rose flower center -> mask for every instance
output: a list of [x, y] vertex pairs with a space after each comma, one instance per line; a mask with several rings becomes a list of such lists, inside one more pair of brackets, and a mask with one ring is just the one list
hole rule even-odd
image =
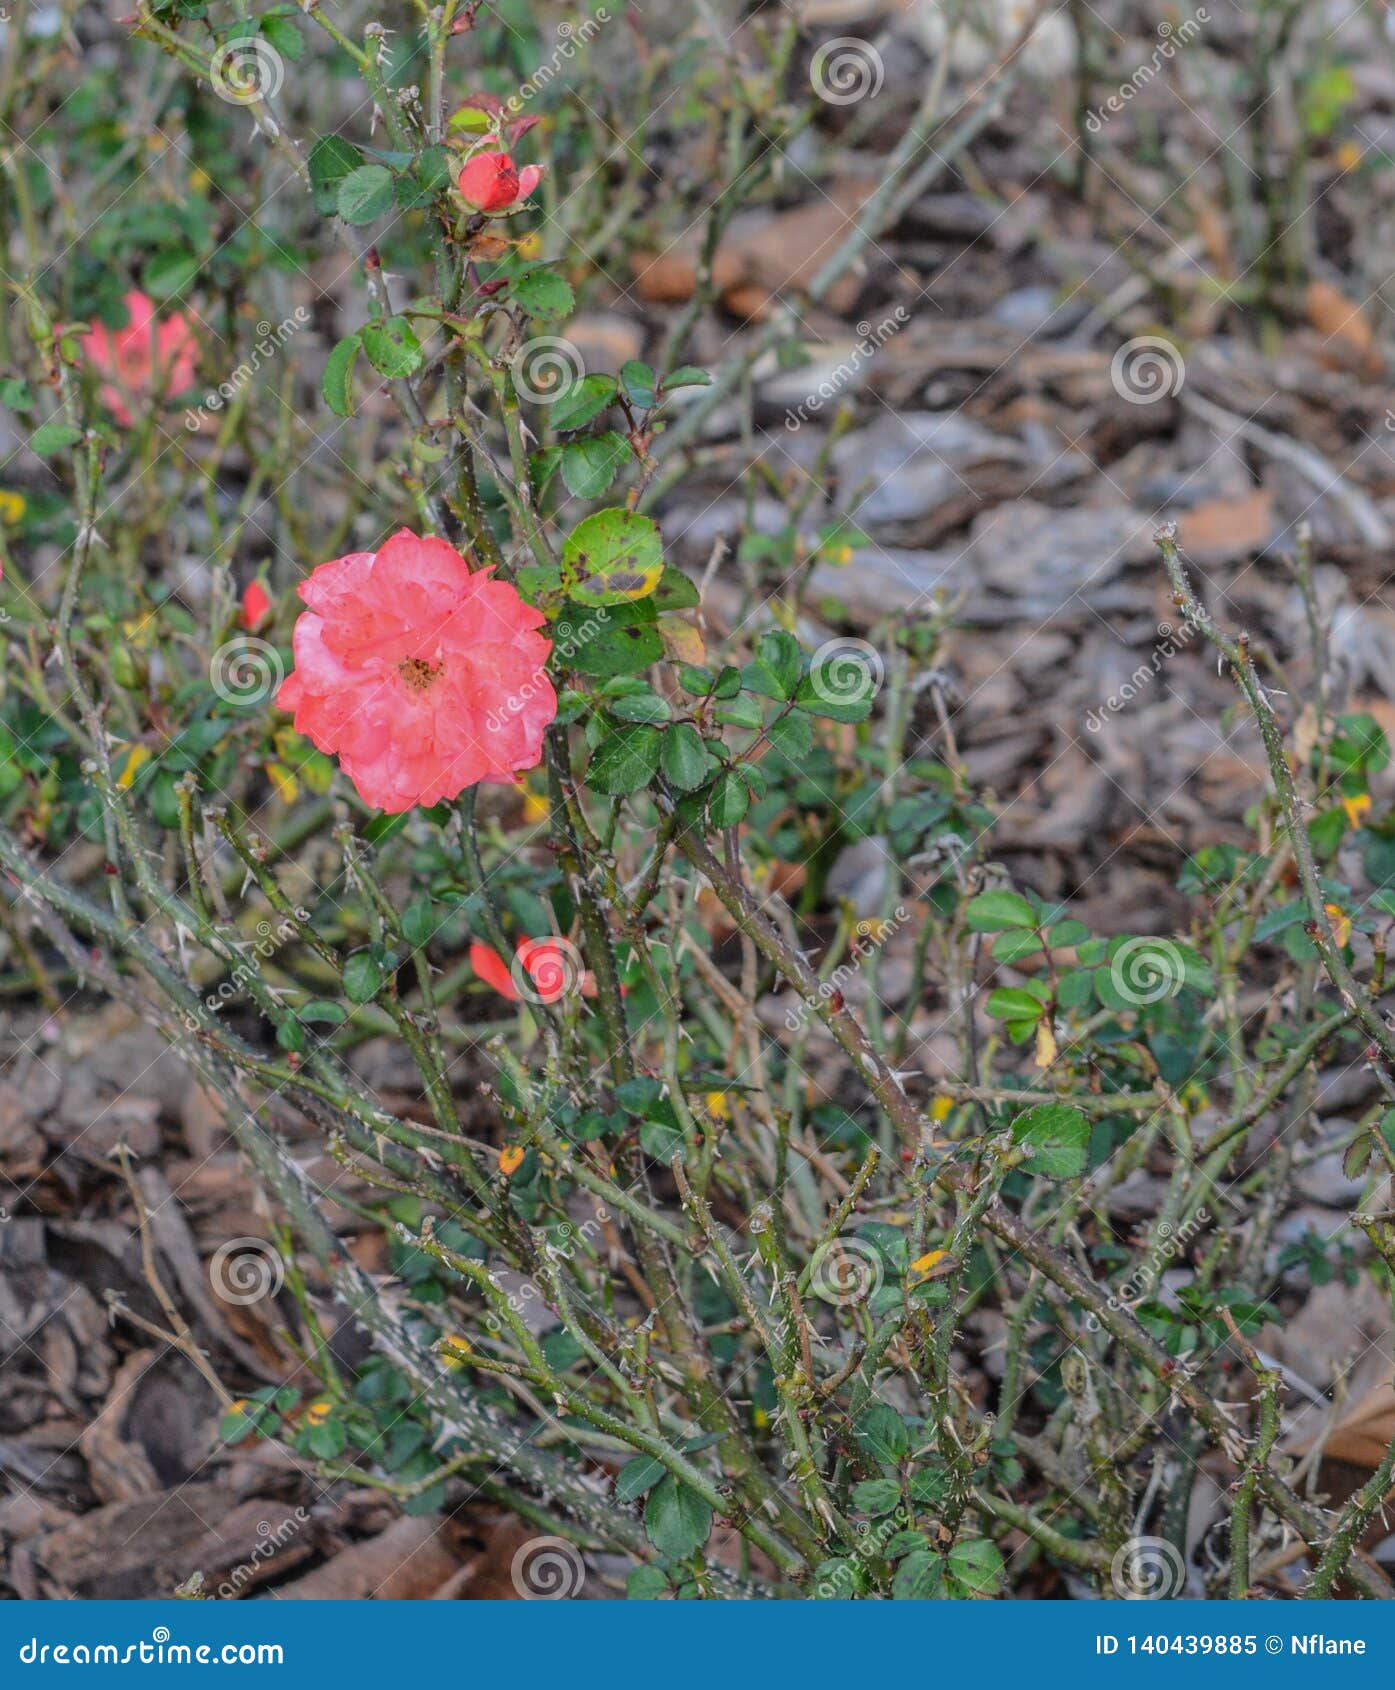
[[399, 667], [399, 672], [407, 686], [417, 692], [425, 691], [441, 671], [439, 666], [433, 666], [422, 658], [411, 658], [403, 661]]

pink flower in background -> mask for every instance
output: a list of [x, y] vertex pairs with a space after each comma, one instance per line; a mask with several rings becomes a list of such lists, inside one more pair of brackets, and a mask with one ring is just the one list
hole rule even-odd
[[240, 621], [244, 629], [254, 632], [268, 620], [273, 609], [273, 602], [260, 581], [255, 579], [247, 585], [242, 595]]
[[[576, 950], [569, 942], [553, 938], [534, 939], [525, 937], [517, 943], [514, 969], [521, 969], [533, 985], [529, 995], [534, 1001], [548, 1004], [559, 1001], [575, 984], [588, 999], [596, 994], [595, 978], [589, 970], [581, 971]], [[520, 1002], [525, 998], [514, 972], [494, 948], [477, 941], [470, 945], [469, 962], [479, 979], [509, 1001]]]
[[545, 620], [511, 585], [494, 580], [486, 568], [472, 572], [463, 557], [443, 540], [401, 530], [376, 553], [353, 553], [317, 567], [298, 589], [307, 607], [293, 630], [295, 669], [281, 687], [277, 705], [294, 713], [294, 726], [322, 752], [336, 755], [364, 802], [391, 813], [448, 800], [479, 781], [507, 781], [541, 761], [543, 733], [556, 714], [557, 698], [544, 670], [552, 643], [536, 631]]
[[127, 400], [175, 395], [193, 385], [198, 345], [188, 318], [177, 311], [158, 321], [153, 301], [141, 290], [132, 290], [123, 299], [130, 319], [124, 328], [113, 331], [100, 323], [92, 326], [80, 342], [89, 363], [105, 378], [100, 389], [100, 396], [122, 427], [131, 427], [135, 420]]
[[506, 152], [478, 153], [467, 162], [460, 173], [457, 184], [461, 196], [474, 210], [485, 212], [499, 212], [508, 210], [531, 195], [543, 175], [542, 166], [530, 165], [518, 170], [511, 155]]

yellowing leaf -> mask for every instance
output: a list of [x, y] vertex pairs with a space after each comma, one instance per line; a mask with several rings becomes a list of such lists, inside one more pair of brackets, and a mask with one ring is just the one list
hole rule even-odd
[[1341, 802], [1349, 823], [1354, 828], [1360, 826], [1363, 818], [1372, 809], [1372, 800], [1369, 794], [1363, 793], [1358, 795], [1343, 797]]
[[499, 1169], [506, 1177], [512, 1175], [522, 1164], [525, 1154], [524, 1148], [520, 1146], [505, 1146], [500, 1152], [498, 1160]]
[[1324, 904], [1324, 910], [1329, 920], [1335, 942], [1339, 948], [1345, 948], [1350, 939], [1352, 927], [1351, 919], [1341, 907], [1333, 903]]
[[1048, 1019], [1044, 1017], [1037, 1023], [1034, 1060], [1037, 1067], [1045, 1069], [1057, 1058], [1058, 1048], [1053, 1030]]
[[680, 613], [664, 613], [657, 618], [657, 628], [666, 653], [673, 662], [681, 664], [702, 665], [706, 660], [706, 647], [700, 630]]
[[664, 569], [662, 541], [656, 524], [646, 516], [619, 507], [596, 511], [577, 525], [564, 544], [561, 565], [562, 578], [569, 595], [580, 603], [595, 606], [636, 601], [652, 594], [658, 587]]
[[142, 766], [150, 760], [152, 754], [148, 747], [139, 744], [132, 747], [126, 758], [117, 783], [120, 789], [127, 790], [132, 786]]
[[948, 1252], [944, 1250], [932, 1250], [918, 1258], [910, 1264], [910, 1272], [920, 1279], [931, 1277], [940, 1264], [948, 1260]]
[[266, 765], [266, 773], [274, 788], [279, 799], [288, 805], [294, 802], [300, 791], [300, 785], [292, 771], [281, 764], [272, 762]]

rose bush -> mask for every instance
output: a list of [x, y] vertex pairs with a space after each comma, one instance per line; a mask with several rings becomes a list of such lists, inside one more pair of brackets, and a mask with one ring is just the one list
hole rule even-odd
[[[276, 7], [248, 16], [196, 0], [140, 0], [131, 43], [183, 144], [156, 150], [161, 216], [123, 223], [144, 162], [120, 140], [112, 92], [79, 109], [102, 167], [88, 207], [101, 242], [59, 282], [46, 260], [67, 241], [66, 210], [7, 158], [25, 282], [4, 398], [53, 478], [7, 562], [1, 849], [11, 961], [45, 1004], [73, 989], [125, 998], [159, 1027], [209, 1092], [261, 1188], [294, 1271], [269, 1323], [298, 1359], [278, 1386], [219, 1379], [223, 1440], [278, 1439], [333, 1487], [371, 1483], [418, 1512], [485, 1495], [590, 1557], [623, 1556], [631, 1595], [965, 1597], [1126, 1584], [1139, 1541], [1165, 1543], [1191, 1587], [1241, 1597], [1305, 1552], [1307, 1589], [1392, 1593], [1360, 1546], [1395, 1469], [1395, 1454], [1341, 1507], [1313, 1500], [1277, 1446], [1281, 1381], [1250, 1341], [1275, 1310], [1278, 1203], [1262, 1201], [1244, 1228], [1215, 1225], [1221, 1187], [1286, 1178], [1284, 1159], [1246, 1160], [1255, 1125], [1302, 1100], [1320, 1059], [1367, 1069], [1376, 1088], [1344, 1144], [1349, 1174], [1374, 1195], [1395, 1167], [1395, 1039], [1380, 1008], [1392, 897], [1377, 871], [1392, 825], [1369, 801], [1389, 748], [1370, 717], [1272, 697], [1248, 645], [1210, 618], [1168, 533], [1160, 541], [1175, 603], [1229, 664], [1267, 748], [1272, 779], [1245, 843], [1218, 841], [1180, 874], [1192, 925], [1169, 935], [1094, 932], [1071, 905], [1016, 887], [992, 857], [994, 810], [969, 781], [952, 732], [953, 605], [940, 599], [854, 635], [813, 586], [817, 565], [851, 555], [855, 526], [809, 524], [802, 479], [753, 471], [747, 491], [779, 498], [788, 524], [747, 538], [728, 595], [674, 562], [664, 500], [709, 455], [703, 430], [798, 324], [777, 312], [738, 356], [709, 370], [686, 361], [721, 234], [820, 108], [796, 67], [798, 19], [761, 15], [742, 71], [634, 36], [636, 123], [680, 96], [722, 183], [656, 182], [578, 95], [520, 119], [516, 86], [547, 55], [473, 5], [402, 12], [396, 38], [358, 8]], [[565, 334], [577, 306], [690, 191], [707, 221], [696, 296], [639, 355], [590, 369]], [[226, 366], [299, 289], [317, 318], [197, 427], [169, 429], [160, 402]], [[796, 303], [816, 311], [939, 155], [918, 119], [856, 222]], [[1202, 1461], [1236, 1487], [1233, 1517], [1206, 1562], [1188, 1557], [1186, 1500]], [[1113, 1199], [1145, 1163], [1163, 1170], [1159, 1209], [1126, 1226]], [[1373, 1261], [1395, 1262], [1387, 1218], [1361, 1210]], [[540, 347], [566, 367], [554, 391], [529, 377]], [[856, 846], [872, 861], [850, 890], [833, 869]], [[10, 98], [44, 105], [42, 56]], [[173, 1325], [163, 1336], [203, 1370], [196, 1344]], [[983, 121], [972, 89], [954, 119]]]

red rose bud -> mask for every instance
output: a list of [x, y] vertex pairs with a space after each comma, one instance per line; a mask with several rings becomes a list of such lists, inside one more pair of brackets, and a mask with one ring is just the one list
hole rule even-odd
[[241, 622], [244, 629], [255, 632], [268, 618], [273, 607], [271, 599], [259, 580], [252, 580], [244, 591], [241, 603]]
[[519, 172], [509, 152], [478, 153], [466, 163], [459, 176], [457, 186], [462, 197], [469, 206], [480, 212], [493, 213], [506, 211], [531, 195], [542, 175], [541, 166], [529, 165]]

